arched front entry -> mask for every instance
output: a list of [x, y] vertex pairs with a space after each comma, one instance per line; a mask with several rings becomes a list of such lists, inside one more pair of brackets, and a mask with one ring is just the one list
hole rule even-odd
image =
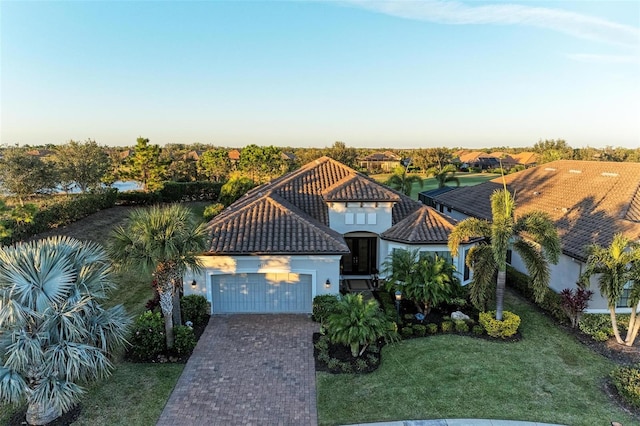
[[371, 275], [377, 272], [378, 264], [377, 260], [378, 246], [378, 238], [376, 234], [360, 232], [362, 233], [350, 233], [344, 235], [345, 241], [349, 247], [350, 253], [342, 256], [341, 263], [341, 270], [343, 275]]

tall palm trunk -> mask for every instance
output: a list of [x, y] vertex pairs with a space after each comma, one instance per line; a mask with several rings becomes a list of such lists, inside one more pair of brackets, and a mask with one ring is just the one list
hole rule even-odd
[[504, 297], [506, 282], [506, 267], [499, 269], [497, 276], [496, 297], [496, 320], [502, 321], [503, 317], [503, 311]]
[[616, 315], [615, 310], [615, 306], [609, 308], [613, 331], [617, 342], [620, 344], [624, 343], [621, 337], [618, 329]]
[[627, 335], [625, 339], [625, 344], [628, 346], [632, 346], [637, 336], [640, 329], [640, 318], [638, 318], [637, 313], [638, 309], [640, 309], [640, 302], [639, 304], [632, 310]]
[[159, 286], [158, 290], [160, 298], [160, 304], [162, 312], [164, 317], [167, 349], [171, 349], [174, 343], [173, 322], [173, 286], [168, 286]]
[[29, 425], [45, 425], [52, 422], [62, 414], [52, 406], [49, 406], [42, 403], [38, 403], [31, 401], [28, 404], [26, 415], [26, 420]]

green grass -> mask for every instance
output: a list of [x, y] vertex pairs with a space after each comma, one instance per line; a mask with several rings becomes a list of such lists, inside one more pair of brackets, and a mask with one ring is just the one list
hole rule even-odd
[[[495, 178], [500, 176], [499, 174], [489, 173], [456, 173], [455, 175], [460, 181], [460, 186], [472, 186]], [[416, 184], [413, 185], [410, 197], [416, 200], [418, 197], [418, 193], [424, 191], [438, 188], [437, 180], [432, 177], [423, 179], [423, 188]], [[376, 175], [371, 175], [370, 177], [383, 184], [392, 174], [378, 174]], [[450, 183], [447, 185], [455, 185]]]
[[609, 424], [613, 421], [635, 425], [638, 420], [631, 417], [618, 408], [602, 390], [602, 382], [614, 367], [613, 363], [588, 349], [563, 331], [521, 299], [509, 294], [507, 298], [508, 309], [520, 315], [522, 319], [521, 329], [523, 340], [515, 343], [495, 342], [461, 336], [445, 335], [409, 340], [383, 349], [381, 366], [376, 372], [366, 375], [331, 375], [327, 373], [317, 373], [318, 416], [320, 425], [328, 425], [416, 419], [461, 418], [482, 418], [532, 421], [573, 425]]

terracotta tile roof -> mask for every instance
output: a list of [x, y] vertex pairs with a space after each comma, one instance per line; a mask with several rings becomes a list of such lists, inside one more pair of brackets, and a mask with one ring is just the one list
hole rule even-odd
[[211, 236], [209, 254], [260, 254], [264, 253], [275, 254], [342, 254], [350, 252], [348, 248], [340, 234], [323, 225], [305, 218], [305, 215], [289, 203], [274, 194], [260, 196], [249, 203], [244, 203], [238, 208], [231, 208], [226, 210], [222, 220], [214, 220], [207, 225]]
[[395, 203], [392, 212], [392, 223], [397, 223], [420, 208], [422, 204], [406, 196], [386, 187], [342, 164], [327, 157], [322, 157], [293, 172], [253, 189], [209, 222], [208, 227], [211, 236], [209, 246], [209, 254], [290, 253], [347, 253], [348, 249], [341, 235], [329, 228], [328, 201], [390, 201]]
[[520, 164], [525, 165], [529, 165], [534, 164], [537, 162], [538, 156], [535, 152], [520, 152], [522, 153], [512, 155], [513, 158]]
[[423, 206], [409, 215], [403, 220], [397, 223], [386, 231], [381, 234], [381, 237], [388, 240], [404, 242], [411, 244], [434, 244], [432, 243], [447, 244], [449, 233], [454, 229], [454, 224], [441, 215], [431, 207]]
[[[609, 245], [615, 233], [621, 232], [633, 239], [640, 239], [640, 163], [599, 162], [566, 160], [559, 160], [516, 173], [505, 176], [508, 189], [516, 195], [516, 215], [535, 210], [547, 212], [555, 222], [562, 241], [563, 251], [568, 255], [584, 261], [584, 246], [593, 243]], [[496, 190], [502, 188], [502, 178], [498, 178], [472, 187], [463, 187], [435, 197], [436, 201], [468, 215], [487, 219], [491, 219], [490, 196]]]
[[390, 151], [386, 151], [381, 153], [379, 152], [370, 154], [361, 159], [363, 160], [361, 161], [400, 161], [401, 157]]

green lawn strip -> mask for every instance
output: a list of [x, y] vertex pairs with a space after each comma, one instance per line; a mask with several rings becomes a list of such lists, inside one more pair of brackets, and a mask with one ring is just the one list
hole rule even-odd
[[80, 417], [73, 425], [155, 425], [184, 367], [184, 364], [143, 364], [122, 362], [118, 364], [116, 369], [111, 377], [93, 386], [82, 400], [82, 411]]
[[[495, 178], [500, 176], [499, 174], [489, 173], [456, 173], [455, 177], [459, 178], [460, 186], [472, 186]], [[435, 189], [438, 187], [438, 183], [436, 179], [431, 177], [423, 179], [423, 188], [416, 184], [413, 185], [411, 193], [411, 198], [416, 199], [418, 198], [418, 193], [424, 191]], [[383, 184], [392, 174], [378, 174], [376, 175], [371, 175], [370, 177]], [[456, 185], [453, 183], [446, 184], [450, 186]]]
[[525, 302], [512, 295], [507, 295], [507, 308], [521, 315], [523, 340], [515, 343], [495, 342], [461, 336], [445, 335], [409, 340], [383, 349], [382, 363], [378, 371], [368, 375], [333, 375], [318, 372], [317, 378], [319, 423], [323, 425], [414, 419], [460, 418], [486, 418], [531, 421], [576, 425], [608, 424], [613, 420], [628, 424], [636, 422], [608, 399], [601, 387], [602, 381], [614, 367], [613, 363], [589, 350], [563, 331]]

